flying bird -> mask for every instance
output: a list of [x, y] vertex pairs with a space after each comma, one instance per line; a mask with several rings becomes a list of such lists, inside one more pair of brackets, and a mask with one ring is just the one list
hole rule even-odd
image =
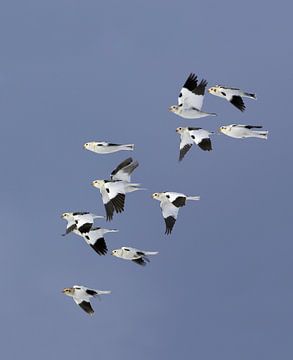
[[116, 152], [124, 150], [128, 150], [130, 151], [134, 150], [134, 144], [128, 144], [124, 145], [120, 144], [116, 144], [105, 142], [98, 142], [92, 141], [94, 142], [88, 142], [83, 145], [85, 149], [99, 154], [107, 154]]
[[81, 236], [82, 236], [88, 245], [90, 245], [93, 250], [95, 250], [98, 255], [106, 255], [108, 249], [105, 241], [104, 236], [106, 233], [114, 232], [118, 232], [120, 230], [112, 229], [107, 229], [98, 227], [96, 228], [92, 228], [89, 232], [81, 234], [77, 234]]
[[211, 141], [209, 136], [213, 133], [208, 131], [201, 128], [195, 127], [178, 127], [176, 130], [177, 133], [180, 134], [181, 139], [180, 144], [180, 148], [179, 161], [181, 161], [192, 146], [194, 144], [198, 145], [202, 150], [206, 151], [210, 151], [212, 150], [212, 146]]
[[165, 222], [166, 227], [165, 234], [171, 234], [173, 228], [177, 218], [179, 210], [179, 208], [185, 206], [187, 200], [200, 200], [200, 196], [187, 196], [181, 193], [173, 192], [157, 192], [152, 195], [153, 199], [160, 201], [160, 205]]
[[80, 306], [84, 311], [90, 315], [94, 315], [94, 311], [89, 300], [94, 297], [99, 297], [100, 295], [109, 294], [112, 292], [110, 291], [104, 291], [92, 289], [88, 288], [84, 286], [74, 285], [73, 287], [69, 288], [64, 288], [62, 292], [66, 295], [72, 297], [76, 304]]
[[112, 172], [111, 175], [111, 181], [118, 180], [129, 182], [131, 181], [131, 175], [134, 170], [139, 166], [139, 163], [135, 160], [134, 160], [130, 157], [120, 163]]
[[94, 221], [94, 219], [100, 218], [104, 218], [104, 216], [100, 216], [93, 214], [89, 212], [66, 212], [61, 215], [61, 219], [62, 218], [67, 221], [67, 225], [66, 232], [61, 236], [64, 236], [70, 233], [75, 230], [76, 230], [82, 234], [85, 233], [89, 232], [93, 225]]
[[255, 129], [261, 129], [262, 127], [263, 126], [248, 125], [234, 124], [230, 124], [232, 125], [227, 125], [219, 127], [219, 132], [220, 132], [228, 136], [235, 138], [246, 138], [253, 137], [257, 138], [266, 139], [268, 138], [268, 131], [264, 131], [252, 130]]
[[224, 98], [241, 111], [243, 112], [246, 108], [243, 100], [242, 97], [244, 97], [256, 100], [256, 95], [253, 93], [249, 93], [241, 90], [237, 88], [232, 88], [219, 85], [216, 85], [208, 89], [208, 92], [213, 95], [223, 98]]
[[187, 79], [180, 92], [178, 99], [178, 105], [174, 105], [169, 108], [169, 112], [170, 111], [184, 118], [191, 119], [195, 119], [208, 116], [216, 116], [216, 113], [209, 113], [201, 111], [202, 106], [207, 82], [204, 78], [198, 85], [198, 80], [195, 74], [191, 73]]
[[125, 198], [125, 194], [131, 192], [139, 190], [144, 190], [146, 189], [140, 188], [140, 184], [125, 182], [127, 181], [116, 180], [112, 181], [106, 180], [96, 180], [92, 182], [93, 186], [99, 189], [102, 196], [102, 200], [106, 211], [107, 221], [112, 220], [114, 212], [119, 213], [124, 212]]
[[122, 248], [118, 249], [112, 251], [112, 255], [126, 260], [130, 260], [140, 265], [145, 266], [147, 262], [150, 262], [148, 256], [153, 255], [157, 255], [158, 253], [159, 252], [154, 252], [139, 250], [134, 248], [128, 247], [120, 247]]

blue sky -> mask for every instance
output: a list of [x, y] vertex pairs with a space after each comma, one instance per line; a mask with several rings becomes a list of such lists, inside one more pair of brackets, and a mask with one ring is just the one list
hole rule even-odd
[[[189, 358], [234, 360], [292, 358], [292, 308], [293, 296], [292, 273], [292, 198], [291, 135], [293, 130], [290, 110], [292, 74], [291, 5], [287, 0], [274, 3], [221, 1], [115, 1], [2, 1], [0, 21], [1, 184], [1, 207], [2, 250], [0, 254], [0, 276], [2, 291], [0, 311], [2, 351], [4, 359], [81, 359], [168, 359]], [[127, 198], [126, 211], [108, 224], [102, 221], [98, 224], [120, 229], [120, 233], [107, 236], [110, 250], [125, 245], [160, 252], [145, 269], [109, 256], [99, 257], [77, 236], [61, 237], [65, 226], [59, 215], [65, 211], [89, 211], [104, 214], [99, 192], [89, 184], [96, 178], [105, 178], [129, 153], [99, 156], [82, 149], [83, 143], [93, 140], [136, 144], [136, 149], [131, 155], [141, 163], [133, 178], [149, 190], [130, 194]], [[218, 113], [218, 117], [185, 121], [166, 110], [176, 102], [179, 90], [191, 71], [207, 79], [210, 86], [219, 83], [257, 92], [258, 101], [246, 100], [247, 110], [243, 114], [221, 99], [206, 95], [204, 110]], [[269, 141], [251, 139], [240, 141], [223, 136], [213, 136], [213, 151], [208, 153], [192, 148], [182, 163], [178, 163], [179, 138], [175, 131], [178, 126], [198, 126], [214, 131], [222, 124], [250, 123], [269, 129]], [[202, 196], [200, 201], [182, 208], [172, 236], [166, 237], [158, 202], [151, 200], [151, 192], [167, 190]], [[80, 283], [98, 289], [112, 290], [112, 295], [94, 302], [95, 317], [89, 318], [68, 298], [61, 294], [62, 288]]]

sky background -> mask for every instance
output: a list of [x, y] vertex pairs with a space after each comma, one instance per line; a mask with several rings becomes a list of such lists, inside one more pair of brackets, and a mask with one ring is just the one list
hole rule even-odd
[[[0, 6], [0, 37], [1, 189], [0, 316], [1, 356], [6, 359], [138, 359], [143, 360], [188, 358], [205, 360], [292, 359], [293, 352], [292, 211], [292, 58], [292, 6], [289, 1], [268, 2], [244, 1], [92, 1], [88, 0], [12, 1], [2, 0]], [[144, 268], [111, 256], [100, 257], [77, 236], [62, 237], [66, 223], [59, 217], [63, 211], [90, 211], [100, 215], [104, 210], [98, 190], [89, 185], [93, 179], [107, 178], [116, 165], [130, 155], [141, 163], [132, 178], [149, 190], [127, 195], [126, 211], [109, 222], [99, 221], [97, 225], [120, 229], [119, 233], [106, 236], [109, 249], [129, 246], [161, 252]], [[181, 87], [190, 71], [208, 80], [210, 86], [220, 83], [257, 93], [258, 101], [246, 100], [247, 109], [243, 114], [224, 100], [206, 94], [203, 109], [219, 116], [187, 121], [168, 112], [168, 107], [176, 102]], [[199, 126], [214, 132], [220, 125], [233, 123], [263, 125], [269, 132], [269, 141], [256, 139], [238, 140], [221, 135], [213, 137], [213, 151], [208, 153], [193, 147], [182, 162], [178, 164], [179, 138], [174, 129], [179, 126]], [[201, 196], [200, 202], [191, 202], [181, 210], [172, 235], [167, 238], [158, 202], [150, 198], [155, 191], [176, 191]], [[94, 300], [95, 316], [90, 318], [74, 304], [73, 300], [61, 294], [61, 289], [75, 284], [112, 291], [112, 295], [103, 297], [101, 302]], [[135, 144], [135, 151], [102, 156], [83, 150], [82, 144], [94, 140]]]

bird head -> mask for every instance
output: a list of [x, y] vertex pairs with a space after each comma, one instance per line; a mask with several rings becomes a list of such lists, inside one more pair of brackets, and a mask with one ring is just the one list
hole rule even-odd
[[218, 130], [219, 133], [224, 133], [225, 134], [227, 132], [228, 128], [227, 126], [221, 126]]
[[210, 94], [215, 95], [221, 95], [221, 87], [219, 85], [215, 85], [215, 86], [209, 88], [208, 91]]
[[73, 296], [74, 292], [74, 289], [72, 288], [65, 288], [62, 290], [62, 294], [63, 293], [68, 296]]
[[177, 133], [182, 134], [184, 132], [185, 128], [181, 127], [178, 127], [176, 130]]
[[161, 193], [155, 192], [157, 193], [153, 193], [152, 196], [153, 199], [158, 200], [160, 201], [161, 199], [161, 194], [163, 193]]
[[92, 183], [93, 186], [100, 189], [104, 184], [105, 183], [104, 180], [94, 180]]
[[173, 105], [169, 107], [169, 111], [175, 113], [176, 115], [179, 111], [179, 107], [177, 105]]
[[121, 254], [121, 249], [115, 249], [117, 250], [113, 250], [111, 253], [111, 255], [118, 257], [119, 257], [120, 252]]
[[72, 215], [72, 213], [68, 212], [64, 212], [66, 213], [62, 213], [61, 218], [66, 219], [64, 220], [68, 220], [71, 219]]

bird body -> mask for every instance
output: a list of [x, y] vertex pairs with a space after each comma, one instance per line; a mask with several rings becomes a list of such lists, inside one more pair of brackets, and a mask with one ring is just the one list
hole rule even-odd
[[185, 194], [174, 192], [157, 192], [152, 195], [153, 199], [160, 201], [160, 206], [162, 210], [162, 214], [164, 218], [166, 227], [165, 234], [171, 234], [172, 231], [178, 216], [179, 208], [185, 206], [187, 200], [194, 200], [192, 201], [200, 200], [200, 196], [186, 196]]
[[210, 113], [202, 111], [203, 100], [204, 98], [205, 90], [207, 83], [207, 81], [203, 79], [198, 85], [198, 80], [195, 74], [191, 73], [184, 84], [180, 92], [178, 99], [178, 105], [174, 105], [169, 108], [169, 112], [170, 111], [184, 118], [189, 119], [195, 119], [208, 116], [216, 116], [216, 113]]
[[194, 144], [198, 145], [202, 150], [207, 151], [211, 151], [212, 149], [212, 145], [209, 136], [213, 133], [208, 131], [201, 128], [189, 127], [178, 127], [176, 130], [177, 133], [180, 134], [181, 141], [180, 142], [180, 148], [179, 161], [181, 161], [192, 146]]
[[112, 255], [126, 260], [130, 260], [138, 264], [143, 266], [146, 265], [146, 262], [149, 262], [148, 256], [157, 255], [158, 253], [159, 252], [147, 251], [139, 250], [135, 248], [129, 247], [120, 247], [122, 248], [118, 249], [112, 251]]
[[78, 234], [79, 235], [83, 237], [87, 244], [91, 246], [94, 251], [96, 251], [97, 254], [102, 255], [106, 255], [108, 249], [105, 241], [104, 236], [106, 233], [114, 232], [118, 232], [120, 230], [112, 229], [107, 229], [98, 227], [96, 228], [92, 228], [88, 233]]
[[99, 189], [102, 196], [102, 200], [106, 210], [107, 220], [112, 220], [114, 212], [119, 213], [124, 212], [125, 198], [125, 194], [131, 192], [145, 189], [140, 188], [140, 184], [134, 183], [130, 183], [126, 181], [118, 180], [108, 181], [110, 180], [96, 180], [92, 182], [93, 186]]
[[230, 124], [232, 125], [227, 125], [219, 127], [219, 131], [226, 135], [231, 137], [234, 138], [246, 138], [253, 137], [257, 138], [266, 139], [268, 138], [268, 131], [264, 131], [254, 130], [252, 129], [259, 129], [263, 127], [261, 126], [246, 125], [236, 124]]
[[256, 96], [255, 94], [246, 92], [237, 88], [233, 88], [219, 85], [216, 85], [208, 89], [208, 92], [213, 95], [223, 98], [224, 98], [241, 111], [243, 112], [245, 109], [245, 105], [242, 98], [244, 97], [256, 100]]
[[93, 142], [88, 142], [84, 144], [84, 148], [87, 150], [100, 154], [107, 154], [116, 152], [124, 150], [129, 151], [135, 150], [134, 149], [134, 144], [126, 144], [124, 145], [120, 144], [116, 144], [105, 142], [101, 142], [91, 141]]
[[62, 292], [66, 295], [72, 297], [76, 304], [80, 306], [84, 311], [90, 315], [93, 315], [94, 311], [91, 305], [90, 300], [91, 298], [106, 294], [110, 294], [112, 292], [110, 291], [104, 291], [87, 288], [88, 287], [77, 285], [72, 286], [74, 287], [68, 288], [64, 288]]

